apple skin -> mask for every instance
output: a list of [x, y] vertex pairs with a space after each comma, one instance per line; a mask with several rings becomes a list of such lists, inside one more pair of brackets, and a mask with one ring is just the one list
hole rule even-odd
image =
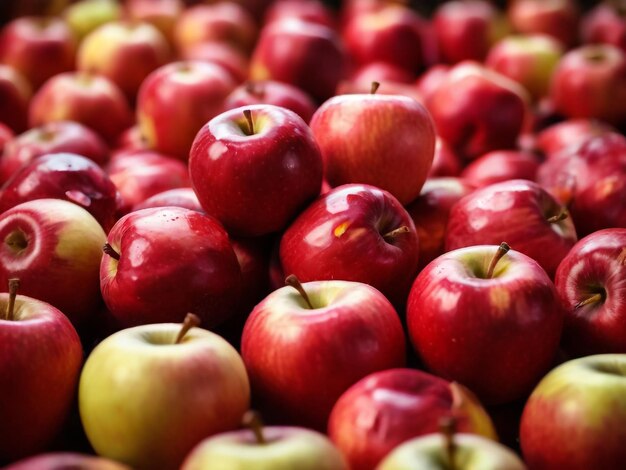
[[84, 454], [72, 452], [52, 452], [50, 453], [42, 454], [15, 462], [3, 468], [3, 470], [66, 470], [70, 468], [77, 470], [132, 470], [128, 466], [111, 460]]
[[27, 80], [22, 74], [12, 67], [8, 65], [0, 64], [0, 123], [4, 124], [11, 128], [13, 132], [22, 132], [26, 130], [27, 124], [28, 108], [32, 94], [31, 86]]
[[568, 118], [596, 118], [612, 125], [620, 125], [626, 123], [626, 108], [622, 105], [626, 100], [626, 53], [615, 46], [604, 44], [584, 46], [571, 50], [564, 55], [554, 71], [551, 83], [550, 96], [557, 111]]
[[73, 403], [83, 356], [82, 348], [78, 335], [65, 315], [47, 303], [22, 295], [16, 297], [13, 321], [6, 320], [5, 314], [9, 297], [8, 293], [0, 293], [0, 309], [2, 313], [0, 321], [0, 388], [2, 392], [0, 403], [0, 433], [3, 437], [0, 441], [0, 461], [11, 461], [43, 451], [59, 433]]
[[437, 136], [435, 144], [435, 149], [432, 166], [431, 167], [428, 174], [428, 178], [441, 177], [452, 177], [459, 176], [462, 170], [462, 162], [460, 157], [451, 149], [450, 145]]
[[127, 0], [125, 3], [125, 12], [127, 17], [131, 20], [150, 23], [158, 29], [168, 41], [168, 43], [173, 44], [173, 32], [176, 21], [186, 7], [182, 0], [162, 0], [158, 1], [150, 0]]
[[59, 309], [77, 326], [86, 321], [101, 303], [98, 272], [100, 263], [102, 246], [107, 238], [100, 224], [83, 208], [73, 203], [57, 199], [39, 199], [22, 203], [0, 214], [0, 239], [4, 241], [0, 248], [0, 285], [7, 285], [9, 279], [17, 276], [21, 281], [20, 292], [51, 304]]
[[[325, 176], [331, 186], [353, 183], [362, 183], [376, 186], [391, 193], [403, 204], [408, 204], [417, 197], [432, 164], [435, 146], [435, 130], [432, 119], [425, 107], [416, 100], [400, 95], [357, 94], [336, 96], [322, 104], [315, 113], [311, 121], [311, 128], [324, 158]], [[380, 155], [386, 155], [382, 161]]]
[[318, 430], [325, 430], [332, 407], [343, 392], [360, 379], [372, 372], [405, 365], [405, 340], [399, 317], [391, 304], [381, 293], [369, 285], [345, 281], [316, 281], [302, 284], [315, 309], [309, 309], [294, 288], [287, 286], [274, 291], [255, 307], [244, 326], [241, 352], [248, 371], [255, 401], [267, 418], [277, 422], [288, 422]]
[[62, 13], [62, 17], [67, 24], [77, 40], [79, 44], [85, 36], [100, 26], [109, 22], [120, 20], [124, 12], [122, 6], [115, 0], [80, 0], [65, 7]]
[[540, 159], [534, 154], [526, 151], [504, 150], [490, 152], [469, 163], [461, 173], [460, 177], [472, 184], [478, 187], [488, 186], [488, 185], [515, 179], [523, 179], [535, 181], [538, 170], [540, 166]]
[[0, 191], [0, 214], [19, 204], [30, 200], [51, 198], [58, 199], [63, 199], [81, 206], [94, 217], [106, 232], [112, 227], [116, 220], [117, 196], [117, 190], [114, 184], [101, 167], [92, 161], [79, 155], [67, 153], [57, 153], [44, 155], [25, 165], [5, 183]]
[[445, 250], [450, 251], [458, 248], [484, 244], [498, 244], [504, 240], [512, 247], [537, 261], [552, 278], [558, 265], [578, 239], [571, 216], [555, 222], [549, 222], [548, 218], [561, 214], [564, 209], [549, 193], [536, 183], [526, 180], [510, 180], [501, 183], [497, 183], [478, 189], [460, 200], [451, 210], [446, 233]]
[[[286, 274], [294, 274], [303, 282], [318, 280], [339, 279], [366, 283], [379, 290], [398, 306], [403, 304], [417, 269], [419, 249], [418, 236], [410, 216], [397, 200], [390, 193], [368, 185], [344, 185], [333, 189], [320, 197], [301, 213], [283, 234], [279, 250], [281, 264]], [[401, 227], [408, 227], [408, 232], [399, 233], [386, 241], [383, 235]]]
[[218, 64], [195, 61], [183, 61], [170, 63], [152, 72], [141, 85], [136, 105], [137, 118], [142, 134], [151, 148], [184, 161], [188, 159], [191, 146], [197, 133], [204, 124], [224, 110], [224, 100], [232, 91], [236, 85], [230, 74]]
[[492, 278], [486, 278], [487, 267], [497, 250], [497, 246], [478, 245], [456, 250], [452, 250], [436, 259], [420, 272], [412, 287], [407, 306], [407, 326], [413, 345], [426, 366], [432, 373], [449, 380], [457, 381], [476, 393], [483, 403], [493, 405], [511, 402], [524, 396], [549, 369], [556, 354], [563, 324], [563, 314], [553, 283], [538, 263], [520, 252], [511, 250], [498, 262]]
[[133, 211], [149, 208], [172, 206], [184, 208], [204, 213], [204, 212], [195, 193], [192, 188], [177, 188], [171, 189], [157, 193], [152, 196], [133, 206]]
[[605, 123], [596, 120], [588, 119], [569, 119], [549, 126], [537, 134], [535, 142], [535, 147], [548, 159], [558, 155], [562, 151], [568, 147], [573, 147], [581, 144], [590, 137], [597, 136], [613, 130], [610, 126]]
[[507, 10], [508, 18], [515, 31], [525, 34], [547, 34], [560, 41], [566, 48], [570, 48], [578, 42], [580, 11], [576, 0], [513, 0], [509, 5]]
[[363, 65], [355, 70], [350, 77], [350, 81], [359, 83], [370, 84], [375, 81], [384, 84], [390, 82], [412, 84], [415, 80], [414, 73], [409, 72], [398, 66], [382, 61], [374, 61]]
[[626, 28], [625, 15], [623, 7], [620, 9], [618, 3], [613, 3], [606, 1], [594, 7], [586, 13], [581, 22], [581, 36], [583, 43], [602, 43], [611, 44], [618, 47], [626, 53]]
[[[190, 328], [180, 344], [173, 344], [181, 328], [180, 324], [164, 323], [140, 326], [120, 331], [102, 341], [88, 357], [80, 377], [78, 402], [82, 423], [88, 438], [98, 455], [122, 462], [134, 468], [167, 469], [178, 468], [190, 450], [205, 437], [237, 428], [243, 414], [249, 407], [250, 395], [249, 382], [244, 365], [237, 351], [218, 335], [199, 328]], [[172, 433], [173, 429], [185, 431]]]
[[624, 370], [626, 366], [626, 356], [622, 354], [605, 354], [591, 356], [569, 361], [552, 370], [533, 391], [524, 408], [520, 429], [520, 438], [523, 457], [530, 468], [540, 470], [554, 469], [585, 470], [592, 468], [600, 468], [608, 470], [622, 469], [626, 453], [623, 443], [626, 438], [626, 429], [624, 417], [626, 389]]
[[324, 2], [316, 0], [309, 0], [305, 1], [295, 0], [279, 0], [271, 3], [266, 10], [264, 17], [264, 24], [280, 21], [290, 18], [294, 18], [309, 22], [317, 23], [330, 28], [336, 28], [336, 23], [333, 10], [327, 6]]
[[349, 470], [344, 457], [328, 438], [322, 434], [305, 428], [285, 426], [263, 427], [263, 435], [267, 442], [259, 445], [251, 430], [243, 430], [224, 433], [206, 439], [196, 446], [184, 461], [181, 470], [203, 470], [209, 468], [252, 468], [259, 470]]
[[192, 312], [199, 316], [206, 327], [214, 327], [232, 315], [237, 307], [241, 286], [241, 271], [227, 234], [220, 224], [213, 218], [195, 211], [176, 207], [145, 209], [130, 213], [119, 220], [108, 234], [108, 243], [120, 256], [119, 261], [108, 255], [103, 256], [100, 271], [100, 282], [103, 297], [107, 306], [118, 323], [124, 327], [177, 320], [184, 317], [185, 313]]
[[13, 139], [15, 135], [11, 128], [1, 122], [0, 123], [0, 156], [3, 152], [6, 144]]
[[439, 429], [439, 422], [442, 417], [452, 415], [456, 418], [459, 432], [478, 433], [493, 440], [497, 439], [491, 419], [471, 392], [458, 384], [448, 382], [425, 372], [409, 369], [392, 369], [368, 375], [344, 392], [333, 408], [329, 421], [328, 430], [329, 437], [347, 458], [352, 470], [373, 469], [389, 452], [402, 443], [414, 437], [435, 432]]
[[[626, 295], [624, 287], [626, 278], [626, 228], [610, 228], [597, 231], [580, 240], [570, 251], [560, 264], [556, 273], [555, 286], [566, 312], [562, 342], [566, 350], [575, 356], [584, 356], [603, 353], [626, 353], [626, 323], [624, 319], [625, 311], [622, 304]], [[587, 305], [577, 306], [583, 301], [598, 293], [603, 297]]]
[[219, 42], [208, 42], [197, 44], [188, 48], [181, 52], [181, 59], [188, 61], [210, 62], [222, 66], [231, 76], [237, 84], [241, 84], [248, 78], [249, 62], [248, 56], [242, 51], [229, 43]]
[[[242, 236], [258, 236], [280, 231], [312, 200], [319, 194], [322, 180], [322, 157], [311, 130], [297, 114], [285, 108], [261, 104], [230, 110], [214, 118], [199, 131], [190, 152], [189, 172], [194, 189], [203, 208], [222, 223], [230, 234]], [[250, 111], [254, 125], [254, 134], [250, 134], [244, 111]]]

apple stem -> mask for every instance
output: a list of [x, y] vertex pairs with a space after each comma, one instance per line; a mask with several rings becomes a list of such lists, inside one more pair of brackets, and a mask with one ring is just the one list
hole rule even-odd
[[376, 81], [374, 81], [371, 83], [370, 94], [376, 94], [376, 93], [380, 86], [380, 83]]
[[174, 344], [180, 344], [187, 333], [191, 328], [199, 326], [201, 322], [200, 318], [196, 315], [192, 313], [187, 313], [184, 320], [182, 327], [177, 336]]
[[457, 422], [455, 417], [451, 416], [446, 416], [441, 418], [439, 425], [440, 431], [443, 435], [445, 440], [446, 453], [448, 460], [448, 466], [449, 470], [456, 470], [455, 460], [456, 446], [454, 440], [454, 436], [456, 432]]
[[390, 231], [383, 235], [384, 240], [385, 239], [394, 239], [397, 235], [410, 232], [410, 228], [404, 225]]
[[120, 254], [116, 251], [112, 247], [109, 243], [105, 243], [103, 247], [103, 252], [116, 260], [120, 261]]
[[251, 110], [247, 109], [243, 111], [243, 113], [247, 121], [249, 129], [249, 135], [253, 135], [255, 133]]
[[603, 300], [603, 296], [601, 293], [597, 293], [583, 300], [582, 300], [576, 304], [574, 308], [578, 309], [584, 306], [595, 303], [600, 302]]
[[20, 283], [20, 280], [16, 278], [12, 278], [8, 280], [9, 297], [9, 301], [6, 310], [5, 316], [6, 320], [10, 321], [14, 321], [14, 310], [15, 302]]
[[314, 309], [314, 308], [307, 293], [304, 289], [300, 281], [294, 274], [290, 274], [285, 280], [285, 284], [292, 287], [297, 290], [304, 300], [310, 309]]
[[253, 410], [247, 410], [242, 419], [242, 424], [252, 430], [254, 434], [258, 444], [263, 445], [267, 443], [263, 433], [263, 423], [259, 413]]
[[567, 218], [569, 214], [567, 209], [563, 208], [559, 214], [552, 216], [547, 219], [547, 222], [551, 223], [555, 223], [563, 220]]
[[500, 259], [510, 250], [510, 246], [506, 242], [502, 242], [499, 246], [490, 263], [488, 267], [486, 278], [491, 279], [493, 275], [495, 268]]

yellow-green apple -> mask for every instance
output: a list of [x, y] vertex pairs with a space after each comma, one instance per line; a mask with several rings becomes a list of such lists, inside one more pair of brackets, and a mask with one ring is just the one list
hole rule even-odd
[[341, 95], [333, 97], [320, 106], [311, 120], [311, 128], [320, 148], [324, 162], [325, 178], [332, 187], [350, 183], [362, 183], [376, 186], [389, 192], [403, 204], [408, 204], [418, 196], [432, 163], [435, 146], [435, 130], [432, 119], [424, 106], [414, 99], [403, 95], [365, 94]]
[[626, 52], [614, 46], [606, 44], [597, 44], [584, 46], [571, 50], [562, 57], [554, 71], [551, 83], [550, 96], [557, 111], [568, 118], [592, 118], [599, 119], [613, 125], [620, 125], [626, 123], [626, 108], [622, 103], [626, 102]]
[[453, 1], [442, 3], [435, 12], [433, 19], [434, 30], [438, 52], [444, 62], [454, 64], [466, 60], [483, 61], [492, 45], [509, 33], [509, 26], [505, 17], [492, 3], [484, 0], [470, 0], [468, 1]]
[[0, 159], [0, 185], [5, 182], [23, 166], [46, 154], [63, 152], [77, 154], [90, 159], [99, 165], [105, 164], [109, 158], [109, 150], [103, 140], [95, 132], [81, 124], [70, 121], [57, 121], [33, 128], [17, 136], [6, 144], [4, 151]]
[[460, 158], [452, 149], [449, 144], [437, 136], [435, 144], [435, 149], [433, 158], [433, 162], [428, 174], [428, 178], [439, 177], [452, 177], [459, 176], [462, 170], [462, 163]]
[[550, 158], [557, 155], [566, 148], [572, 146], [577, 146], [581, 144], [590, 137], [597, 136], [613, 130], [609, 125], [600, 121], [580, 118], [582, 119], [572, 119], [561, 121], [546, 128], [537, 134], [534, 144], [535, 148], [542, 153], [545, 157]]
[[243, 414], [249, 407], [250, 391], [246, 369], [237, 351], [218, 335], [197, 327], [200, 319], [189, 313], [183, 325], [172, 323], [159, 323], [134, 327], [117, 332], [100, 343], [88, 357], [80, 377], [79, 390], [79, 405], [81, 420], [88, 438], [98, 455], [117, 460], [137, 469], [177, 469], [189, 451], [204, 438], [214, 434], [236, 429]]
[[257, 81], [250, 80], [240, 85], [225, 99], [225, 106], [226, 110], [259, 104], [269, 104], [286, 108], [296, 113], [308, 124], [312, 116], [317, 109], [317, 105], [307, 93], [292, 85], [285, 83], [271, 80]]
[[524, 35], [508, 36], [497, 43], [490, 49], [485, 61], [486, 66], [519, 83], [529, 92], [533, 99], [537, 101], [547, 95], [552, 74], [564, 51], [562, 44], [557, 40], [547, 35]]
[[378, 61], [395, 65], [415, 75], [423, 65], [422, 48], [422, 31], [425, 21], [417, 12], [406, 6], [400, 4], [391, 3], [373, 11], [354, 16], [343, 26], [342, 35], [346, 49], [353, 63], [358, 66]]
[[583, 43], [602, 43], [611, 44], [620, 48], [626, 53], [626, 8], [623, 3], [616, 1], [604, 1], [587, 12], [582, 19], [581, 24], [581, 37]]
[[372, 82], [386, 83], [390, 82], [412, 84], [415, 80], [414, 73], [408, 71], [396, 65], [382, 61], [375, 61], [363, 65], [357, 68], [350, 76], [350, 81], [367, 84], [371, 86]]
[[278, 106], [260, 104], [234, 109], [221, 114], [209, 121], [198, 133], [190, 151], [189, 172], [194, 189], [204, 210], [218, 219], [230, 233], [242, 236], [257, 236], [280, 231], [313, 199], [320, 193], [323, 169], [320, 151], [309, 127], [296, 113]]
[[509, 3], [507, 11], [508, 18], [515, 31], [525, 34], [547, 34], [559, 40], [565, 47], [570, 48], [578, 42], [580, 11], [577, 0], [514, 0]]
[[140, 88], [136, 105], [137, 118], [141, 132], [151, 148], [184, 161], [188, 159], [191, 146], [196, 135], [201, 127], [224, 110], [224, 100], [237, 84], [226, 69], [215, 63], [207, 63], [196, 61], [180, 61], [168, 64], [154, 71], [145, 79]]
[[172, 206], [184, 208], [200, 212], [204, 212], [195, 193], [191, 187], [185, 187], [181, 188], [176, 188], [167, 190], [154, 194], [141, 202], [133, 206], [132, 211], [148, 208]]
[[412, 438], [438, 431], [440, 418], [451, 415], [455, 417], [462, 432], [479, 434], [496, 440], [495, 430], [487, 413], [469, 390], [462, 386], [421, 371], [409, 369], [392, 369], [368, 375], [344, 392], [333, 408], [329, 419], [328, 432], [330, 438], [346, 457], [352, 470], [371, 470], [395, 447]]
[[287, 278], [289, 285], [274, 291], [258, 304], [247, 319], [242, 336], [242, 356], [248, 372], [255, 402], [269, 419], [281, 423], [287, 423], [325, 430], [332, 407], [343, 392], [359, 380], [372, 372], [405, 366], [405, 340], [399, 317], [390, 302], [378, 291], [367, 284], [336, 280], [301, 283], [292, 275]]
[[460, 175], [461, 178], [478, 187], [481, 187], [496, 183], [514, 179], [525, 179], [534, 181], [541, 162], [536, 154], [527, 151], [517, 150], [496, 150], [485, 154], [470, 162], [463, 170]]
[[63, 12], [63, 17], [66, 22], [74, 34], [78, 41], [80, 41], [93, 30], [106, 23], [122, 19], [123, 7], [117, 0], [79, 0], [66, 8]]
[[131, 470], [131, 468], [121, 463], [108, 459], [91, 455], [72, 452], [50, 452], [23, 459], [10, 465], [3, 467], [3, 470], [66, 470], [70, 469], [79, 470]]
[[444, 253], [445, 234], [449, 216], [452, 206], [462, 198], [474, 190], [475, 186], [464, 180], [453, 177], [437, 177], [427, 179], [418, 197], [405, 208], [413, 220], [418, 235], [420, 247], [419, 266], [420, 270], [431, 261]]
[[133, 121], [132, 112], [125, 97], [119, 87], [105, 77], [84, 72], [67, 72], [55, 76], [46, 82], [33, 97], [29, 109], [29, 123], [31, 127], [40, 126], [47, 123], [67, 120], [79, 122], [95, 131], [108, 142], [113, 143], [122, 132], [132, 125]]
[[[43, 451], [59, 433], [73, 403], [83, 355], [81, 343], [75, 330], [65, 315], [49, 304], [23, 295], [16, 295], [18, 284], [14, 279], [9, 286], [9, 293], [0, 293], [0, 387], [2, 398], [0, 402], [0, 436], [0, 461], [10, 461]], [[75, 293], [79, 293], [80, 286], [75, 286]]]
[[145, 78], [153, 71], [169, 61], [171, 52], [167, 40], [157, 28], [148, 23], [125, 21], [116, 21], [107, 23], [88, 34], [83, 40], [78, 49], [77, 56], [77, 69], [83, 71], [105, 76], [115, 83], [131, 102], [135, 99], [138, 89]]
[[438, 135], [449, 144], [456, 153], [467, 159], [472, 159], [493, 150], [514, 148], [527, 116], [529, 98], [528, 94], [520, 85], [498, 73], [472, 62], [462, 62], [454, 67], [446, 74], [441, 83], [426, 100], [426, 104], [434, 120]]
[[286, 274], [294, 274], [304, 282], [318, 280], [337, 279], [367, 283], [379, 290], [399, 307], [404, 303], [418, 266], [419, 240], [413, 221], [402, 205], [389, 193], [373, 186], [356, 184], [337, 187], [321, 196], [299, 215], [284, 233], [280, 243], [280, 262]]
[[14, 68], [8, 65], [0, 64], [0, 123], [4, 124], [11, 128], [13, 132], [22, 132], [26, 130], [27, 124], [28, 109], [32, 91], [30, 84], [24, 76]]
[[17, 205], [31, 200], [51, 198], [56, 199], [63, 199], [81, 206], [94, 217], [107, 233], [116, 220], [117, 198], [117, 190], [114, 184], [101, 167], [92, 161], [79, 155], [70, 153], [54, 153], [42, 156], [25, 165], [6, 182], [0, 190], [0, 214]]
[[44, 17], [28, 16], [15, 19], [3, 26], [0, 32], [0, 62], [12, 66], [25, 76], [34, 89], [38, 88], [46, 81], [54, 75], [72, 70], [74, 66], [74, 58], [76, 50], [76, 43], [73, 34], [65, 21], [57, 17]]
[[[287, 18], [267, 25], [262, 29], [253, 53], [250, 66], [250, 79], [255, 80], [264, 80], [271, 79], [292, 84], [308, 93], [320, 103], [334, 95], [337, 85], [346, 73], [346, 55], [338, 34], [332, 29], [323, 25], [292, 18]], [[284, 47], [287, 42], [291, 47]]]
[[183, 317], [186, 312], [193, 312], [200, 316], [205, 326], [213, 327], [222, 322], [234, 313], [238, 303], [241, 287], [241, 274], [238, 262], [226, 232], [216, 219], [193, 210], [175, 207], [141, 209], [122, 217], [109, 232], [100, 271], [100, 283], [104, 300], [115, 320], [123, 326], [129, 326], [170, 321]]
[[247, 412], [243, 419], [249, 421], [250, 429], [222, 433], [205, 439], [192, 450], [183, 463], [181, 470], [206, 470], [212, 468], [270, 470], [348, 470], [348, 466], [344, 457], [326, 436], [318, 432], [305, 428], [292, 426], [277, 426], [263, 427], [258, 418], [248, 418], [254, 412]]
[[97, 220], [83, 208], [68, 201], [56, 199], [37, 199], [19, 204], [0, 214], [0, 240], [4, 240], [0, 248], [0, 285], [6, 285], [8, 279], [18, 276], [21, 280], [21, 293], [49, 303], [58, 308], [77, 326], [86, 321], [101, 303], [98, 272], [106, 235]]
[[626, 422], [623, 417], [623, 411], [626, 407], [626, 379], [623, 374], [626, 369], [626, 354], [601, 354], [581, 358], [567, 362], [552, 370], [533, 391], [524, 408], [520, 429], [520, 439], [523, 456], [529, 467], [538, 470], [566, 469], [571, 470], [587, 470], [593, 468], [612, 470], [621, 469], [626, 458], [626, 449], [623, 444], [626, 439]]
[[151, 24], [161, 31], [169, 43], [173, 45], [173, 32], [176, 21], [186, 7], [182, 0], [128, 0], [124, 3], [125, 9], [126, 17], [132, 21], [138, 21], [147, 22]]
[[407, 321], [409, 334], [416, 350], [428, 369], [438, 376], [459, 382], [472, 390], [485, 404], [499, 404], [513, 401], [524, 396], [550, 368], [557, 351], [563, 323], [563, 313], [553, 283], [537, 262], [518, 251], [510, 250], [505, 242], [499, 246], [479, 245], [450, 251], [436, 259], [420, 272], [412, 287], [407, 306]]
[[187, 49], [181, 53], [181, 59], [191, 61], [195, 61], [215, 63], [221, 66], [229, 73], [236, 83], [240, 84], [244, 82], [248, 76], [249, 64], [249, 58], [244, 52], [229, 43], [221, 42], [208, 42], [195, 45]]
[[597, 231], [580, 240], [570, 251], [560, 264], [555, 277], [555, 286], [566, 312], [562, 342], [569, 353], [576, 356], [604, 353], [626, 353], [626, 311], [623, 306], [626, 290], [626, 228], [611, 228]]
[[464, 197], [452, 207], [446, 232], [445, 251], [476, 245], [495, 244], [505, 240], [518, 251], [536, 260], [550, 277], [554, 276], [557, 266], [577, 241], [576, 230], [567, 209], [538, 184], [528, 180], [510, 180], [480, 188]]

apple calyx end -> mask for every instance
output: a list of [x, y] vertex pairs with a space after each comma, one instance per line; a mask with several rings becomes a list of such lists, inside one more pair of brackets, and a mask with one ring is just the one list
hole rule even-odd
[[105, 243], [103, 247], [103, 252], [111, 257], [117, 261], [121, 260], [120, 259], [120, 255], [109, 243]]
[[510, 251], [510, 246], [506, 242], [502, 242], [499, 246], [490, 263], [487, 271], [486, 278], [491, 279], [492, 278], [497, 264], [504, 255]]
[[245, 116], [248, 127], [248, 135], [254, 135], [255, 133], [254, 125], [252, 117], [252, 113], [250, 109], [246, 109], [242, 111], [244, 115]]
[[457, 419], [451, 415], [443, 416], [439, 421], [439, 429], [444, 438], [445, 450], [448, 461], [448, 468], [451, 470], [456, 470], [455, 460], [456, 446], [454, 439], [455, 434], [457, 431]]
[[290, 286], [297, 290], [298, 292], [305, 301], [309, 309], [315, 309], [311, 302], [309, 297], [307, 293], [304, 289], [301, 282], [294, 274], [291, 274], [285, 278], [285, 285]]
[[5, 319], [8, 321], [14, 321], [14, 312], [15, 302], [20, 283], [20, 280], [17, 278], [10, 278], [8, 281], [9, 301], [8, 302], [5, 314]]
[[371, 83], [370, 94], [376, 94], [376, 93], [380, 86], [380, 83], [376, 81], [374, 81]]
[[180, 331], [179, 332], [174, 343], [175, 344], [180, 344], [184, 338], [188, 331], [194, 327], [198, 327], [201, 323], [201, 319], [196, 315], [192, 313], [188, 313], [186, 315]]
[[263, 423], [259, 413], [253, 410], [249, 410], [244, 413], [242, 420], [242, 425], [250, 429], [254, 434], [256, 440], [258, 445], [264, 445], [268, 443], [263, 433]]

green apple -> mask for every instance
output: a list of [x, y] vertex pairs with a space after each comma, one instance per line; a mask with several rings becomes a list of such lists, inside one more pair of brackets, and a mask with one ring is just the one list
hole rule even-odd
[[236, 429], [249, 405], [250, 392], [248, 378], [243, 361], [235, 349], [219, 336], [206, 330], [192, 327], [199, 324], [199, 318], [189, 313], [182, 328], [179, 324], [156, 324], [144, 325], [120, 331], [107, 338], [97, 346], [86, 361], [79, 383], [79, 407], [81, 419], [88, 439], [99, 455], [128, 464], [134, 468], [155, 470], [177, 468], [192, 448], [207, 436]]
[[123, 13], [122, 7], [118, 1], [114, 0], [80, 0], [67, 8], [64, 12], [64, 17], [69, 26], [79, 40], [98, 27], [106, 23], [120, 19]]

